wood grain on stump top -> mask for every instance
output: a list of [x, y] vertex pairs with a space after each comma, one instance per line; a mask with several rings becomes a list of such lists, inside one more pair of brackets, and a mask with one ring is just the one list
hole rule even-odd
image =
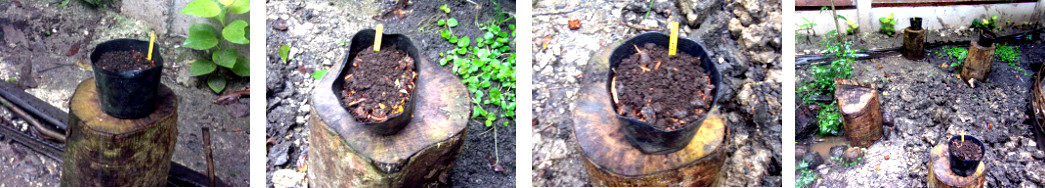
[[930, 153], [930, 157], [928, 174], [928, 187], [939, 187], [943, 188], [950, 187], [961, 187], [965, 188], [980, 187], [984, 187], [985, 183], [985, 165], [983, 161], [981, 161], [972, 175], [964, 177], [959, 176], [952, 171], [950, 167], [950, 161], [948, 156], [949, 150], [949, 144], [945, 143], [941, 143], [933, 147]]
[[458, 78], [439, 66], [424, 59], [419, 59], [417, 68], [419, 72], [417, 80], [416, 97], [413, 101], [415, 106], [410, 123], [396, 134], [385, 136], [378, 135], [370, 131], [359, 122], [356, 122], [342, 105], [338, 99], [339, 88], [333, 88], [333, 84], [342, 70], [345, 61], [341, 61], [333, 66], [329, 74], [322, 79], [314, 90], [312, 100], [313, 106], [312, 111], [333, 132], [358, 155], [363, 157], [379, 166], [385, 166], [384, 172], [395, 171], [416, 153], [432, 145], [449, 139], [453, 136], [462, 134], [466, 127], [472, 111], [471, 104], [471, 95]]
[[[573, 132], [583, 156], [601, 170], [620, 176], [629, 177], [641, 177], [675, 171], [681, 168], [690, 166], [706, 156], [720, 154], [725, 142], [726, 129], [722, 119], [717, 117], [717, 110], [713, 109], [691, 141], [685, 148], [672, 153], [661, 155], [651, 155], [643, 153], [628, 142], [624, 134], [620, 129], [621, 125], [612, 109], [610, 95], [607, 88], [609, 66], [608, 59], [612, 47], [604, 50], [589, 62], [585, 75], [581, 82], [582, 87], [577, 98], [576, 107], [573, 111]], [[718, 169], [710, 169], [716, 172]], [[659, 182], [666, 184], [670, 182]], [[716, 161], [720, 166], [721, 162]]]
[[117, 138], [138, 133], [151, 126], [155, 126], [157, 122], [163, 120], [173, 113], [177, 110], [177, 98], [169, 88], [161, 84], [157, 89], [157, 94], [159, 103], [154, 112], [144, 117], [136, 119], [122, 119], [114, 117], [103, 112], [99, 100], [94, 77], [80, 82], [70, 102], [70, 115], [87, 118], [81, 120], [88, 130], [92, 130], [91, 134], [108, 135]]

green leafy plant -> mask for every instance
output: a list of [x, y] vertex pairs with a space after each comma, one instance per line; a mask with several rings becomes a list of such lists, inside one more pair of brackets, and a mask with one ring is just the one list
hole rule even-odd
[[818, 177], [816, 173], [809, 169], [810, 165], [807, 161], [802, 161], [796, 165], [796, 170], [798, 171], [796, 174], [796, 187], [802, 188], [811, 186], [812, 184]]
[[[444, 27], [440, 34], [449, 42], [457, 47], [440, 54], [440, 65], [452, 65], [451, 71], [460, 77], [473, 95], [473, 111], [472, 118], [485, 118], [485, 125], [489, 127], [499, 118], [515, 119], [516, 97], [515, 73], [516, 57], [514, 49], [515, 25], [506, 23], [515, 17], [511, 15], [501, 11], [492, 20], [479, 26], [485, 33], [481, 36], [474, 36], [474, 43], [471, 36], [458, 36], [453, 34], [453, 28], [457, 27], [458, 21], [454, 18], [441, 19], [437, 21], [437, 25]], [[492, 105], [502, 113], [497, 114], [489, 112], [483, 105]], [[508, 125], [509, 121], [505, 121], [504, 126]]]
[[999, 28], [996, 25], [998, 17], [997, 15], [994, 15], [989, 18], [975, 19], [972, 21], [971, 26], [973, 28], [984, 30], [993, 30]]
[[840, 135], [843, 126], [842, 117], [838, 108], [836, 102], [828, 105], [821, 105], [821, 109], [817, 117], [819, 125], [817, 135]]
[[833, 59], [829, 65], [818, 65], [811, 67], [811, 71], [813, 79], [799, 85], [796, 96], [800, 98], [804, 104], [811, 104], [818, 103], [821, 109], [817, 116], [819, 125], [818, 135], [837, 135], [841, 132], [842, 126], [841, 117], [835, 101], [829, 104], [819, 103], [813, 100], [813, 96], [819, 96], [824, 95], [829, 96], [833, 96], [835, 89], [834, 81], [836, 78], [847, 79], [851, 78], [853, 71], [850, 64], [855, 62], [856, 57], [855, 50], [851, 48], [851, 42], [836, 43], [834, 42], [823, 42], [822, 45], [825, 50]]
[[798, 30], [802, 31], [806, 31], [808, 35], [812, 36], [815, 35], [815, 31], [813, 29], [817, 24], [808, 19], [804, 17], [801, 18], [804, 20], [798, 27]]
[[[515, 117], [516, 99], [516, 79], [515, 75], [516, 55], [514, 47], [516, 34], [515, 25], [510, 23], [515, 18], [513, 14], [505, 11], [496, 1], [491, 1], [495, 7], [494, 18], [482, 24], [476, 23], [480, 30], [485, 32], [480, 36], [458, 36], [453, 33], [453, 28], [457, 27], [459, 23], [456, 19], [449, 16], [451, 10], [444, 5], [439, 8], [447, 13], [445, 19], [438, 20], [436, 24], [442, 28], [440, 35], [457, 48], [440, 53], [441, 59], [439, 60], [441, 66], [451, 66], [451, 70], [455, 75], [460, 76], [462, 81], [473, 95], [472, 101], [473, 105], [472, 119], [483, 118], [485, 126], [493, 130], [494, 149], [495, 163], [499, 164], [497, 134], [497, 126], [492, 125], [499, 118], [506, 118], [503, 124], [506, 128]], [[496, 109], [499, 113], [488, 111]]]
[[[937, 56], [948, 58], [955, 61], [950, 64], [950, 67], [958, 67], [962, 65], [963, 64], [968, 52], [968, 50], [964, 48], [956, 47], [948, 47], [950, 48], [945, 48], [940, 52], [936, 52]], [[961, 69], [955, 69], [960, 73]]]
[[[190, 68], [190, 75], [195, 76], [207, 76], [207, 83], [211, 90], [218, 94], [224, 90], [227, 83], [226, 76], [217, 72], [229, 72], [240, 77], [249, 77], [249, 62], [247, 58], [238, 56], [236, 46], [248, 46], [249, 24], [244, 20], [235, 20], [227, 22], [226, 17], [230, 14], [244, 14], [249, 12], [250, 0], [194, 0], [185, 6], [181, 13], [188, 15], [205, 18], [214, 18], [219, 24], [220, 28], [215, 28], [212, 24], [204, 23], [196, 23], [190, 26], [189, 35], [182, 46], [198, 50], [208, 51], [212, 54], [210, 59], [200, 59], [195, 61]], [[234, 45], [223, 45], [222, 39]]]
[[880, 30], [879, 32], [886, 35], [890, 36], [894, 36], [896, 32], [894, 27], [897, 22], [895, 18], [894, 20], [894, 15], [895, 14], [891, 13], [887, 15], [887, 16], [879, 18], [880, 24], [881, 22]]
[[846, 27], [847, 34], [851, 35], [855, 33], [859, 28], [859, 24], [857, 24], [854, 20], [850, 20], [843, 16], [839, 15], [839, 19], [840, 18], [846, 21], [847, 25], [847, 29]]

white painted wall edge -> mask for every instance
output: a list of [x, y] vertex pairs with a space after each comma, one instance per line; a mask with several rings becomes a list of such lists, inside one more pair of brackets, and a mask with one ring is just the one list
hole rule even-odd
[[[1040, 22], [1043, 18], [1036, 15], [1036, 7], [1038, 3], [1031, 2], [1027, 3], [1017, 3], [995, 4], [939, 6], [929, 7], [884, 7], [871, 9], [870, 25], [861, 25], [860, 27], [876, 33], [881, 25], [878, 19], [892, 13], [897, 21], [895, 27], [898, 33], [910, 25], [908, 18], [916, 16], [923, 17], [923, 28], [933, 30], [944, 28], [968, 28], [973, 19], [987, 18], [992, 15], [997, 15], [1000, 22], [1005, 22], [1005, 18], [1017, 24], [1027, 21]], [[821, 12], [817, 11], [795, 11], [794, 22], [796, 26], [803, 24], [807, 19], [817, 24], [813, 29], [817, 35], [822, 35], [834, 29], [834, 23], [831, 19], [831, 13], [827, 11]], [[838, 11], [838, 15], [851, 19], [857, 19], [857, 10], [852, 9]], [[796, 35], [810, 35], [805, 31], [796, 31]]]

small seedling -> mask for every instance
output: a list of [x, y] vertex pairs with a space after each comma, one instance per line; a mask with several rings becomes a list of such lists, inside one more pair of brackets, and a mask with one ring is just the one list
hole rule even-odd
[[285, 44], [280, 47], [278, 51], [281, 59], [285, 65], [288, 61], [288, 59], [290, 48], [290, 46]]

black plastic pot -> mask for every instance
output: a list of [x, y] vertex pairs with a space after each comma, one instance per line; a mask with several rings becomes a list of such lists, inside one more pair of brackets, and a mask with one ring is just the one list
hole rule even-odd
[[989, 30], [983, 30], [981, 29], [979, 37], [977, 42], [980, 46], [985, 47], [992, 47], [995, 42], [996, 35], [991, 31]]
[[160, 48], [155, 45], [152, 54], [152, 60], [155, 66], [146, 69], [115, 72], [103, 69], [97, 66], [102, 55], [109, 52], [124, 51], [137, 51], [143, 54], [148, 53], [149, 41], [133, 39], [115, 39], [98, 44], [90, 56], [95, 76], [96, 86], [100, 103], [104, 112], [114, 117], [125, 119], [131, 119], [143, 117], [154, 111], [158, 102], [157, 89], [159, 85], [163, 67], [163, 60], [159, 52]]
[[[948, 154], [951, 170], [956, 174], [963, 177], [968, 176], [973, 174], [984, 156], [985, 157], [984, 153], [987, 149], [984, 145], [982, 141], [975, 137], [969, 135], [965, 135], [965, 142], [973, 142], [981, 148], [980, 155], [982, 155], [981, 160], [961, 160], [955, 155], [953, 148], [950, 148]], [[954, 136], [948, 140], [946, 144], [950, 144], [950, 142], [957, 140], [960, 142], [961, 136]]]
[[[684, 127], [672, 130], [664, 130], [656, 128], [643, 121], [617, 114], [617, 118], [621, 124], [621, 128], [630, 143], [644, 153], [653, 154], [665, 154], [677, 151], [687, 146], [707, 115], [695, 121], [687, 123]], [[678, 52], [688, 54], [695, 57], [700, 57], [700, 64], [705, 71], [714, 87], [711, 93], [713, 98], [710, 109], [715, 109], [720, 94], [721, 82], [721, 75], [714, 63], [712, 63], [704, 47], [695, 40], [679, 37], [677, 45]], [[647, 32], [632, 37], [614, 49], [609, 58], [610, 68], [615, 69], [623, 60], [636, 53], [632, 45], [642, 46], [648, 43], [653, 43], [659, 46], [667, 48], [670, 39], [668, 34], [658, 32]], [[609, 71], [608, 80], [614, 77], [614, 71]], [[607, 89], [612, 88], [611, 83], [607, 83]], [[612, 104], [616, 113], [618, 106]]]
[[[341, 93], [344, 87], [344, 78], [352, 70], [351, 62], [361, 51], [366, 50], [373, 45], [376, 31], [372, 29], [367, 29], [359, 32], [354, 35], [350, 42], [350, 47], [347, 57], [342, 64], [343, 68], [331, 85], [338, 97], [339, 101], [343, 101], [344, 97]], [[368, 130], [380, 135], [392, 135], [397, 133], [404, 128], [410, 121], [414, 112], [415, 94], [416, 87], [409, 92], [408, 101], [403, 107], [403, 112], [397, 116], [390, 117], [381, 122], [361, 122], [362, 125], [367, 127]], [[400, 34], [383, 34], [381, 43], [382, 47], [388, 46], [395, 44], [398, 50], [406, 52], [408, 56], [414, 59], [415, 66], [414, 67], [417, 72], [418, 63], [423, 58], [418, 52], [416, 47], [407, 36]], [[382, 48], [382, 50], [394, 50], [392, 49]], [[349, 108], [342, 103], [342, 107]]]
[[913, 30], [922, 30], [922, 18], [920, 17], [913, 17], [911, 18], [910, 19], [910, 28]]

